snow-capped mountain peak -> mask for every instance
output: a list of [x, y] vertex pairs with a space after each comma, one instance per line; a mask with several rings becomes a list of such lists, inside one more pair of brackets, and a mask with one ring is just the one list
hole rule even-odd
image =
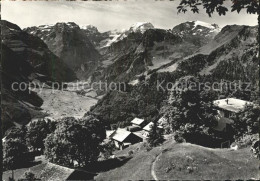
[[80, 29], [88, 31], [93, 33], [97, 33], [98, 31], [97, 27], [96, 27], [92, 25], [88, 25], [90, 24], [86, 25], [82, 25], [81, 24]]
[[86, 25], [80, 25], [81, 30], [82, 29], [86, 29], [84, 30], [91, 28], [95, 28], [95, 26], [88, 24]]
[[129, 33], [135, 33], [139, 32], [143, 34], [146, 30], [151, 29], [155, 28], [154, 27], [151, 23], [147, 22], [138, 22], [134, 24], [127, 30], [126, 29], [118, 30], [117, 29], [109, 32], [109, 39], [102, 41], [102, 48], [107, 47], [108, 47], [112, 44], [124, 39], [125, 38], [127, 37]]
[[210, 33], [214, 33], [216, 34], [220, 32], [221, 30], [217, 24], [212, 24], [200, 21], [195, 21], [191, 22], [194, 23], [194, 26], [192, 30], [196, 29], [199, 27], [197, 26], [202, 27], [209, 29], [210, 29]]
[[55, 25], [53, 24], [46, 24], [44, 25], [40, 25], [39, 28], [44, 29], [45, 28], [49, 28]]
[[193, 27], [194, 30], [197, 26], [202, 26], [210, 29], [214, 29], [218, 27], [219, 26], [208, 23], [200, 21], [193, 21], [194, 25], [194, 29]]
[[153, 29], [154, 27], [151, 23], [147, 22], [138, 22], [134, 24], [130, 27], [129, 31], [132, 32], [138, 32], [138, 31], [142, 33], [143, 33], [147, 30], [149, 29]]

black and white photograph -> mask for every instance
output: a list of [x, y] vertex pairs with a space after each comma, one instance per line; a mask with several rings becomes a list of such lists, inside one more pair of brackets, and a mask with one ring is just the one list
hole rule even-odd
[[67, 0], [1, 0], [1, 7], [1, 148], [2, 166], [1, 171], [2, 181], [84, 181], [88, 180], [107, 181], [142, 180], [260, 180], [259, 140], [260, 102], [259, 78], [260, 10], [259, 0], [99, 0], [95, 1]]

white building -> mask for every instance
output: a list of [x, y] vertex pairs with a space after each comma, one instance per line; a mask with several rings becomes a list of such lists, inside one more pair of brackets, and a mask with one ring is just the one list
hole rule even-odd
[[254, 104], [251, 102], [242, 100], [234, 98], [227, 98], [225, 99], [221, 99], [213, 101], [213, 103], [218, 109], [218, 114], [217, 116], [218, 124], [214, 129], [218, 131], [226, 131], [227, 126], [233, 124], [234, 122], [235, 121], [230, 118], [241, 111], [243, 111], [246, 105]]

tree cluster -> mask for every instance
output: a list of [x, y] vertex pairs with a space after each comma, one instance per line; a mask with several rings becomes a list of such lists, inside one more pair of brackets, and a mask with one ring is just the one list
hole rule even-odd
[[234, 135], [238, 138], [243, 136], [248, 135], [258, 134], [259, 132], [260, 111], [260, 107], [257, 105], [252, 105], [248, 104], [250, 105], [246, 105], [244, 110], [239, 112], [236, 116], [233, 117], [234, 121], [233, 127], [234, 127], [236, 135]]
[[79, 167], [84, 167], [89, 163], [97, 161], [98, 157], [100, 153], [100, 143], [104, 140], [105, 136], [105, 129], [102, 123], [98, 120], [90, 116], [83, 119], [76, 119], [72, 117], [65, 118], [59, 121], [54, 132], [48, 135], [45, 141], [45, 154], [46, 158], [50, 161], [61, 165], [73, 167], [77, 165]]
[[203, 91], [203, 87], [200, 91], [199, 88], [199, 82], [197, 78], [191, 76], [182, 78], [178, 82], [179, 89], [172, 92], [172, 100], [161, 109], [161, 113], [169, 122], [172, 132], [175, 133], [175, 139], [180, 142], [185, 141], [207, 146], [210, 146], [210, 143], [215, 136], [211, 130], [211, 129], [218, 124], [216, 118], [217, 112], [212, 102], [214, 97], [210, 96], [210, 92]]
[[51, 162], [66, 166], [75, 166], [75, 161], [80, 168], [91, 162], [96, 162], [101, 150], [100, 144], [106, 136], [105, 129], [103, 123], [93, 117], [89, 116], [81, 119], [77, 119], [72, 117], [67, 118], [63, 118], [57, 122], [49, 120], [41, 119], [29, 123], [26, 127], [18, 128], [13, 128], [7, 131], [3, 145], [4, 169], [7, 170], [11, 170], [19, 168], [29, 164], [33, 159], [35, 154], [44, 153], [46, 157]]
[[56, 126], [56, 122], [49, 119], [45, 120], [44, 119], [40, 119], [37, 121], [30, 122], [28, 126], [27, 125], [26, 139], [28, 146], [35, 150], [35, 151], [40, 149], [41, 151], [42, 153], [44, 149], [44, 141], [48, 134], [52, 133], [55, 130]]
[[4, 139], [3, 144], [3, 166], [4, 170], [13, 170], [19, 168], [25, 164], [28, 164], [30, 160], [28, 160], [27, 153], [29, 152], [28, 148], [26, 144], [25, 137], [25, 130], [23, 129], [17, 128], [13, 128], [9, 130], [8, 130]]

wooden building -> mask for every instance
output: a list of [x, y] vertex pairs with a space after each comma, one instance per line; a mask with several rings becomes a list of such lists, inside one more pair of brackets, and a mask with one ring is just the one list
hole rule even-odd
[[[152, 128], [154, 124], [155, 123], [151, 122], [150, 123], [146, 125], [143, 129], [144, 133], [143, 131], [143, 136], [148, 137], [150, 132], [152, 131]], [[163, 127], [159, 125], [156, 127], [159, 129], [163, 129]]]
[[145, 122], [144, 119], [136, 118], [134, 118], [131, 122], [132, 126], [136, 126], [142, 128], [145, 126]]
[[143, 139], [135, 134], [128, 131], [124, 129], [117, 129], [117, 130], [113, 132], [110, 136], [110, 140], [111, 139], [114, 141], [115, 145], [117, 148], [122, 150], [123, 149], [129, 146], [130, 145], [140, 142], [144, 141], [143, 140]]
[[218, 120], [218, 124], [214, 129], [218, 131], [227, 131], [231, 125], [232, 124], [234, 123], [234, 120], [231, 118], [241, 111], [243, 111], [246, 105], [254, 104], [251, 102], [242, 100], [234, 98], [227, 98], [225, 99], [221, 99], [213, 101], [213, 104], [217, 107], [218, 111], [217, 120]]

